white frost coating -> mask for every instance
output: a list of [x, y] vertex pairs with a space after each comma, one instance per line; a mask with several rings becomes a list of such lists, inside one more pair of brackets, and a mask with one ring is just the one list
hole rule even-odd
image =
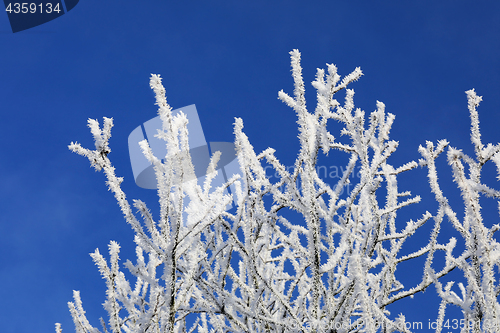
[[[317, 92], [317, 104], [314, 113], [307, 111], [299, 51], [294, 49], [290, 54], [295, 86], [292, 97], [280, 90], [278, 97], [294, 110], [298, 118], [300, 149], [293, 168], [287, 170], [270, 148], [257, 155], [243, 130], [243, 121], [237, 117], [234, 126], [235, 141], [241, 173], [221, 187], [212, 187], [218, 155], [213, 156], [204, 184], [197, 184], [189, 151], [186, 117], [182, 113], [173, 118], [160, 77], [152, 74], [150, 84], [156, 95], [156, 102], [163, 125], [157, 136], [166, 141], [167, 157], [164, 162], [154, 156], [146, 141], [141, 143], [141, 149], [154, 166], [158, 183], [160, 215], [156, 221], [143, 201], [134, 200], [134, 206], [144, 222], [139, 222], [120, 186], [122, 179], [117, 177], [108, 157], [112, 119], [104, 118], [103, 128], [94, 120], [88, 121], [97, 149], [88, 150], [73, 142], [70, 149], [88, 158], [92, 166], [105, 172], [108, 186], [112, 190], [125, 217], [136, 233], [136, 265], [128, 261], [124, 264], [136, 279], [133, 289], [119, 268], [119, 245], [111, 241], [109, 265], [97, 249], [92, 255], [107, 285], [107, 297], [104, 305], [109, 315], [108, 323], [102, 322], [104, 332], [341, 332], [409, 332], [403, 315], [390, 314], [388, 305], [423, 291], [433, 283], [442, 300], [436, 317], [437, 333], [445, 326], [445, 314], [448, 304], [462, 309], [465, 321], [475, 323], [461, 332], [500, 332], [498, 295], [500, 287], [495, 275], [500, 261], [500, 246], [494, 236], [500, 225], [488, 227], [483, 223], [480, 202], [481, 194], [499, 200], [500, 191], [481, 182], [481, 169], [486, 162], [493, 161], [500, 173], [500, 145], [482, 145], [476, 108], [481, 100], [472, 89], [467, 92], [471, 117], [471, 140], [475, 148], [475, 159], [450, 146], [447, 151], [448, 161], [464, 202], [465, 216], [461, 221], [451, 207], [438, 182], [436, 159], [450, 143], [444, 140], [418, 147], [422, 156], [418, 164], [427, 169], [430, 188], [438, 204], [438, 210], [434, 215], [428, 212], [409, 221], [398, 218], [399, 210], [421, 200], [406, 189], [400, 192], [397, 181], [400, 174], [418, 167], [414, 160], [397, 167], [388, 163], [399, 142], [390, 140], [390, 132], [395, 116], [386, 112], [383, 102], [376, 102], [377, 109], [365, 119], [365, 112], [354, 107], [354, 90], [346, 88], [343, 106], [333, 96], [363, 75], [359, 67], [341, 80], [335, 65], [327, 65], [327, 73], [319, 68], [313, 86]], [[319, 177], [316, 165], [319, 151], [339, 150], [349, 155], [349, 161], [337, 183], [332, 185]], [[396, 273], [399, 263], [420, 257], [425, 260], [421, 282], [413, 286], [404, 286]], [[69, 306], [77, 332], [100, 332], [86, 320], [79, 292], [74, 292], [74, 301]], [[434, 223], [427, 242], [417, 251], [401, 256], [404, 242], [426, 223]], [[442, 243], [438, 239], [442, 223], [451, 223], [462, 237]], [[326, 127], [330, 118], [342, 124], [341, 134], [348, 137], [348, 143], [339, 143]], [[455, 269], [463, 273], [465, 283], [443, 282], [447, 274]], [[273, 184], [266, 176], [265, 163], [273, 168], [280, 179]], [[237, 206], [234, 210], [226, 211], [226, 206], [233, 199], [224, 192], [231, 185]], [[442, 267], [435, 267], [433, 260], [438, 254], [446, 259]], [[264, 204], [265, 195], [272, 195], [272, 205]], [[297, 218], [286, 218], [285, 211], [294, 211]], [[455, 253], [458, 241], [463, 245], [463, 253]], [[360, 179], [352, 177], [358, 171]]]

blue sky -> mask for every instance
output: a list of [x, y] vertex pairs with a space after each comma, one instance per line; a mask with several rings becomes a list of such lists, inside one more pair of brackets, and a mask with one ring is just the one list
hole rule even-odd
[[[401, 143], [391, 162], [397, 165], [420, 158], [416, 148], [427, 140], [448, 139], [452, 145], [472, 154], [469, 138], [469, 121], [465, 91], [474, 87], [483, 98], [479, 111], [484, 142], [499, 142], [500, 104], [500, 4], [496, 1], [271, 1], [173, 1], [167, 0], [110, 2], [82, 0], [71, 12], [43, 25], [13, 34], [6, 14], [0, 14], [0, 109], [1, 115], [0, 156], [0, 320], [3, 332], [54, 332], [54, 322], [61, 322], [66, 333], [74, 330], [66, 303], [72, 300], [72, 290], [80, 290], [89, 319], [97, 326], [99, 317], [106, 315], [101, 305], [105, 296], [105, 285], [88, 254], [98, 248], [105, 253], [110, 239], [122, 244], [121, 259], [134, 259], [133, 235], [111, 193], [106, 190], [104, 174], [93, 172], [87, 160], [68, 151], [67, 146], [72, 140], [93, 148], [93, 142], [86, 124], [88, 118], [114, 117], [115, 125], [111, 142], [111, 157], [119, 175], [125, 177], [123, 187], [129, 198], [142, 198], [154, 212], [157, 207], [155, 192], [138, 188], [134, 183], [128, 155], [127, 138], [133, 129], [156, 115], [154, 96], [149, 87], [149, 75], [153, 73], [163, 76], [169, 103], [175, 108], [196, 104], [207, 141], [231, 141], [234, 117], [243, 117], [246, 132], [257, 152], [271, 146], [277, 150], [276, 155], [287, 165], [292, 164], [298, 147], [296, 118], [292, 110], [276, 98], [278, 90], [293, 91], [288, 52], [296, 48], [301, 51], [309, 107], [315, 107], [315, 94], [311, 85], [317, 67], [325, 67], [325, 63], [335, 63], [344, 76], [360, 65], [365, 75], [353, 85], [356, 106], [369, 112], [375, 109], [376, 100], [384, 101], [388, 111], [396, 115], [391, 137]], [[425, 209], [434, 212], [436, 207], [426, 183], [425, 170], [419, 169], [401, 181], [401, 187], [423, 196], [423, 203], [406, 211], [415, 221]], [[415, 321], [435, 320], [437, 307], [432, 286], [424, 295], [402, 305]], [[462, 210], [443, 155], [439, 177], [460, 216]], [[421, 272], [410, 267], [402, 273], [411, 281], [419, 279]], [[499, 215], [493, 210], [484, 212], [487, 225], [495, 224]], [[442, 229], [444, 239], [453, 233], [449, 226]]]

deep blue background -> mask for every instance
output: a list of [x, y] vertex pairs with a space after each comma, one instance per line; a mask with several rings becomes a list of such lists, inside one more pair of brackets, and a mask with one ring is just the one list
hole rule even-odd
[[[473, 152], [469, 139], [469, 122], [465, 90], [473, 88], [485, 98], [479, 109], [484, 142], [498, 142], [500, 69], [500, 4], [496, 1], [238, 1], [174, 1], [166, 0], [105, 2], [85, 0], [61, 18], [13, 35], [6, 14], [0, 15], [0, 110], [1, 114], [0, 147], [0, 320], [3, 332], [53, 332], [54, 322], [61, 322], [66, 333], [74, 330], [66, 303], [72, 299], [72, 289], [80, 290], [89, 319], [99, 328], [98, 317], [106, 315], [101, 305], [105, 298], [105, 285], [88, 254], [98, 248], [105, 254], [110, 240], [117, 240], [123, 247], [121, 257], [134, 259], [133, 233], [125, 222], [111, 193], [107, 191], [103, 174], [93, 172], [87, 160], [69, 152], [66, 145], [75, 140], [90, 148], [94, 145], [85, 121], [89, 118], [113, 117], [115, 122], [110, 155], [119, 175], [125, 177], [123, 187], [130, 199], [142, 198], [157, 212], [156, 193], [135, 187], [128, 158], [127, 137], [134, 128], [156, 115], [154, 96], [149, 87], [150, 73], [162, 74], [169, 103], [175, 108], [196, 104], [207, 141], [232, 141], [232, 124], [235, 116], [243, 118], [246, 132], [257, 152], [271, 146], [285, 165], [292, 164], [298, 148], [296, 118], [293, 111], [276, 98], [280, 88], [291, 94], [293, 89], [288, 52], [297, 47], [301, 52], [310, 111], [315, 107], [315, 93], [310, 84], [318, 67], [325, 67], [325, 63], [335, 63], [344, 76], [360, 65], [365, 75], [353, 85], [356, 105], [368, 112], [375, 109], [376, 100], [384, 101], [388, 111], [397, 115], [391, 136], [401, 144], [392, 161], [396, 166], [419, 157], [418, 144], [445, 138], [469, 154]], [[417, 220], [426, 209], [435, 214], [436, 205], [426, 183], [425, 170], [419, 169], [400, 181], [401, 188], [423, 196], [423, 203], [405, 211], [400, 220], [403, 225], [408, 217]], [[395, 315], [404, 310], [408, 320], [421, 321], [426, 328], [429, 320], [435, 320], [438, 306], [433, 287], [391, 311]], [[440, 161], [440, 179], [459, 216], [464, 214], [443, 155]], [[423, 275], [416, 264], [400, 267], [398, 271], [408, 288]], [[484, 213], [486, 225], [497, 223], [498, 213], [486, 203]], [[417, 249], [427, 241], [429, 226], [407, 247]], [[454, 235], [452, 227], [444, 226], [442, 240]], [[337, 160], [333, 153], [327, 163], [334, 166]], [[460, 318], [451, 312], [449, 319]]]

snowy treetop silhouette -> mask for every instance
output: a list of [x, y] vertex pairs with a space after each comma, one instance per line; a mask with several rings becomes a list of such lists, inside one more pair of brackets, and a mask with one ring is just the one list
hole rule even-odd
[[[234, 125], [235, 144], [240, 172], [221, 185], [212, 186], [220, 154], [216, 152], [211, 156], [203, 183], [198, 183], [190, 150], [186, 114], [173, 114], [159, 75], [152, 75], [150, 84], [155, 93], [162, 127], [157, 136], [166, 142], [165, 158], [156, 157], [146, 139], [141, 142], [142, 152], [154, 167], [161, 215], [154, 218], [143, 201], [134, 200], [133, 205], [140, 216], [140, 222], [120, 186], [123, 179], [117, 176], [108, 156], [112, 120], [105, 117], [102, 129], [96, 120], [88, 120], [95, 142], [95, 150], [85, 149], [75, 142], [70, 145], [71, 150], [88, 158], [92, 166], [104, 172], [126, 220], [134, 228], [137, 257], [136, 264], [126, 261], [125, 266], [136, 279], [131, 285], [119, 265], [119, 245], [112, 241], [109, 247], [110, 259], [109, 264], [98, 250], [91, 254], [107, 284], [105, 307], [109, 315], [108, 323], [102, 320], [103, 332], [413, 332], [422, 328], [407, 324], [404, 314], [391, 313], [388, 307], [433, 285], [441, 300], [434, 329], [440, 333], [445, 326], [445, 311], [451, 305], [462, 310], [460, 332], [500, 332], [498, 293], [500, 288], [497, 278], [500, 252], [494, 233], [500, 229], [499, 225], [485, 225], [480, 210], [480, 198], [487, 195], [498, 201], [500, 192], [481, 182], [481, 170], [487, 162], [493, 162], [500, 174], [500, 145], [482, 144], [477, 109], [481, 99], [473, 90], [466, 91], [471, 119], [471, 140], [476, 151], [473, 157], [451, 147], [447, 141], [429, 142], [419, 148], [420, 160], [392, 166], [389, 159], [399, 144], [388, 137], [396, 116], [386, 112], [383, 102], [376, 102], [377, 109], [368, 115], [354, 105], [354, 91], [346, 87], [363, 76], [359, 67], [341, 80], [334, 65], [328, 64], [326, 71], [319, 68], [313, 86], [316, 90], [317, 105], [313, 112], [307, 109], [299, 50], [290, 51], [294, 86], [293, 96], [280, 90], [279, 98], [294, 110], [298, 119], [300, 148], [292, 170], [284, 167], [271, 148], [257, 154], [243, 131], [243, 119], [236, 118]], [[397, 215], [400, 210], [421, 200], [407, 189], [398, 189], [398, 176], [419, 166], [427, 169], [430, 188], [438, 204], [437, 210], [406, 220]], [[450, 205], [438, 182], [436, 160], [445, 151], [456, 184], [463, 198], [464, 216], [461, 220]], [[348, 154], [349, 159], [342, 177], [334, 186], [322, 180], [315, 169], [319, 154]], [[419, 259], [424, 262], [417, 285], [403, 285], [396, 271], [400, 263]], [[79, 292], [74, 291], [74, 302], [68, 303], [78, 332], [100, 332], [87, 321]], [[425, 224], [432, 224], [431, 232], [418, 250], [402, 255], [405, 244]], [[451, 223], [462, 238], [439, 242], [438, 237], [443, 223]], [[342, 143], [326, 128], [329, 120], [339, 122], [343, 127], [341, 134], [349, 138], [349, 143]], [[359, 181], [342, 198], [341, 193], [355, 169], [360, 173]], [[280, 179], [272, 183], [266, 175], [263, 163], [271, 164]], [[452, 270], [459, 271], [464, 278], [457, 283], [445, 279]], [[345, 92], [343, 104], [334, 97], [341, 91]], [[288, 219], [286, 211], [292, 211], [300, 218]], [[270, 205], [263, 199], [267, 194], [273, 198]], [[445, 258], [439, 266], [434, 260], [438, 256]], [[230, 210], [225, 209], [234, 199], [235, 207]], [[229, 193], [225, 190], [231, 186], [235, 189]]]

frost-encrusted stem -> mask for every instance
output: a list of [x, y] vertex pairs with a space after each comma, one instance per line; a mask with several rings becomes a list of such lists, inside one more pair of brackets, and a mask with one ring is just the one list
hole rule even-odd
[[[462, 221], [458, 219], [439, 186], [435, 160], [448, 144], [446, 141], [440, 141], [435, 149], [431, 142], [427, 142], [427, 148], [420, 147], [420, 151], [424, 159], [420, 161], [421, 165], [427, 167], [431, 188], [439, 205], [438, 213], [434, 218], [439, 225], [445, 215], [464, 240], [465, 250], [457, 258], [451, 254], [455, 243], [454, 239], [446, 246], [440, 246], [446, 253], [446, 262], [443, 271], [457, 268], [462, 271], [467, 284], [458, 283], [461, 295], [460, 297], [452, 288], [454, 284], [451, 280], [444, 288], [437, 279], [441, 274], [436, 274], [431, 266], [431, 259], [426, 265], [425, 276], [435, 282], [437, 291], [442, 300], [439, 311], [437, 332], [441, 332], [446, 308], [449, 303], [461, 307], [464, 317], [464, 321], [471, 324], [463, 327], [461, 332], [498, 332], [500, 328], [498, 293], [499, 285], [494, 273], [498, 271], [499, 259], [498, 252], [500, 245], [492, 236], [497, 229], [496, 225], [489, 228], [485, 225], [481, 214], [480, 193], [491, 197], [498, 198], [498, 191], [483, 184], [481, 180], [482, 166], [491, 159], [499, 171], [497, 155], [500, 145], [488, 144], [486, 148], [481, 141], [477, 108], [482, 98], [476, 95], [474, 89], [466, 92], [468, 99], [468, 105], [471, 121], [471, 141], [475, 149], [476, 160], [468, 156], [461, 151], [452, 147], [448, 148], [447, 156], [448, 162], [451, 167], [454, 181], [460, 190], [465, 208], [465, 215]], [[468, 166], [469, 176], [466, 175], [464, 163]], [[437, 236], [433, 236], [433, 244]]]
[[[162, 125], [156, 136], [166, 142], [167, 156], [155, 156], [146, 140], [140, 143], [143, 152], [154, 168], [158, 184], [160, 215], [156, 221], [143, 201], [135, 200], [133, 205], [142, 217], [142, 224], [135, 216], [121, 188], [122, 179], [116, 176], [108, 156], [112, 119], [104, 118], [102, 129], [96, 120], [88, 120], [96, 150], [83, 149], [77, 142], [70, 145], [70, 149], [88, 158], [95, 170], [104, 170], [107, 181], [127, 221], [135, 231], [137, 263], [128, 261], [124, 264], [136, 280], [133, 289], [119, 268], [119, 245], [111, 241], [109, 262], [96, 250], [92, 256], [108, 286], [105, 308], [109, 315], [108, 328], [102, 319], [103, 332], [183, 333], [188, 332], [322, 333], [351, 332], [409, 332], [403, 315], [396, 317], [389, 312], [389, 305], [424, 290], [433, 284], [442, 300], [437, 315], [437, 333], [445, 326], [446, 306], [455, 305], [462, 309], [465, 322], [473, 321], [474, 326], [462, 328], [462, 332], [500, 332], [498, 298], [500, 290], [496, 275], [500, 258], [500, 247], [494, 236], [500, 225], [486, 226], [481, 213], [481, 193], [498, 201], [500, 192], [481, 182], [482, 166], [490, 160], [495, 163], [500, 176], [500, 145], [482, 145], [476, 108], [481, 100], [473, 90], [467, 92], [471, 117], [471, 140], [475, 149], [475, 159], [450, 146], [447, 151], [448, 161], [464, 202], [465, 216], [462, 221], [458, 218], [438, 182], [436, 160], [449, 144], [446, 140], [420, 147], [420, 166], [426, 167], [431, 191], [439, 205], [436, 214], [425, 212], [413, 220], [402, 220], [398, 213], [407, 206], [420, 202], [421, 198], [406, 190], [400, 191], [398, 177], [418, 165], [413, 160], [398, 167], [390, 164], [391, 155], [397, 150], [398, 142], [390, 139], [390, 131], [395, 118], [380, 101], [368, 116], [354, 104], [354, 90], [347, 87], [363, 75], [359, 67], [342, 79], [335, 65], [327, 63], [327, 70], [318, 69], [313, 84], [317, 103], [313, 113], [307, 109], [299, 50], [290, 53], [294, 84], [293, 97], [280, 90], [278, 97], [296, 112], [300, 146], [293, 168], [286, 168], [269, 148], [257, 155], [243, 129], [243, 121], [237, 117], [234, 124], [235, 146], [241, 171], [220, 187], [213, 188], [220, 152], [211, 158], [203, 185], [197, 183], [188, 144], [187, 119], [183, 113], [173, 116], [159, 75], [151, 75], [150, 85], [154, 92]], [[318, 171], [319, 152], [327, 154], [331, 151], [347, 153], [348, 161], [336, 179], [322, 179]], [[424, 259], [422, 279], [416, 286], [404, 286], [397, 272], [398, 265], [417, 258]], [[86, 319], [79, 292], [74, 292], [74, 301], [69, 306], [77, 332], [99, 333]], [[431, 221], [435, 224], [426, 242], [419, 250], [402, 255], [406, 241]], [[461, 236], [465, 249], [461, 254], [454, 254], [458, 240], [453, 237], [443, 244], [439, 236], [443, 223], [451, 223]], [[339, 141], [328, 130], [329, 119], [340, 123], [345, 140]], [[457, 269], [463, 271], [466, 284], [444, 281], [448, 273]], [[265, 175], [270, 165], [279, 179], [274, 183]], [[444, 253], [445, 264], [435, 268], [434, 257]], [[345, 92], [342, 105], [333, 97], [341, 91]], [[225, 210], [232, 199], [236, 204], [234, 210]], [[232, 197], [226, 193], [230, 186]]]

